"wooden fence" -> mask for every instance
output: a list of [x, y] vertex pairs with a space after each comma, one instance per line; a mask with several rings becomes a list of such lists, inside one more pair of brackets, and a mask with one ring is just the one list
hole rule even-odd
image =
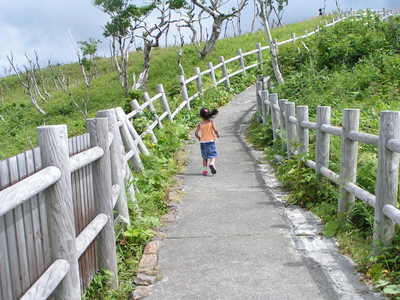
[[[365, 133], [359, 131], [359, 119], [360, 111], [356, 109], [343, 109], [342, 127], [330, 126], [331, 106], [317, 106], [316, 122], [309, 122], [308, 106], [298, 106], [284, 99], [279, 100], [276, 93], [270, 94], [264, 86], [264, 79], [256, 83], [257, 96], [257, 107], [262, 116], [260, 122], [265, 123], [269, 117], [272, 123], [273, 139], [283, 141], [289, 158], [295, 154], [305, 158], [309, 157], [309, 130], [316, 130], [315, 147], [315, 161], [307, 159], [305, 165], [313, 169], [315, 173], [326, 177], [339, 186], [338, 207], [339, 221], [343, 222], [344, 218], [342, 213], [351, 212], [356, 197], [375, 209], [374, 224], [374, 241], [380, 240], [385, 245], [391, 244], [395, 233], [395, 224], [400, 224], [400, 211], [397, 206], [399, 170], [400, 136], [400, 111], [382, 111], [380, 115], [380, 129], [379, 136]], [[359, 143], [371, 145], [378, 148], [378, 165], [376, 179], [375, 195], [372, 194], [356, 185], [357, 171], [357, 159]], [[339, 174], [329, 169], [330, 135], [341, 137], [340, 170]]]
[[[98, 112], [95, 119], [87, 120], [87, 134], [69, 139], [65, 125], [37, 127], [38, 147], [0, 162], [0, 299], [46, 299], [51, 296], [57, 299], [80, 299], [83, 292], [99, 269], [111, 270], [116, 276], [114, 286], [118, 285], [114, 229], [114, 210], [119, 219], [129, 224], [128, 201], [135, 201], [135, 188], [129, 183], [133, 181], [129, 163], [134, 170], [141, 171], [143, 167], [139, 154], [150, 155], [141, 138], [149, 133], [154, 143], [158, 141], [153, 131], [157, 127], [162, 128], [162, 122], [166, 117], [171, 123], [182, 108], [190, 109], [190, 103], [203, 93], [202, 77], [208, 75], [214, 85], [224, 84], [230, 89], [230, 77], [245, 73], [249, 69], [257, 67], [261, 70], [262, 52], [270, 48], [258, 44], [255, 50], [243, 54], [239, 48], [237, 56], [225, 61], [221, 55], [218, 65], [208, 64], [208, 69], [201, 72], [199, 68], [194, 68], [195, 75], [189, 79], [179, 76], [178, 80], [181, 90], [182, 102], [172, 113], [162, 85], [157, 86], [157, 94], [151, 97], [145, 92], [143, 106], [134, 99], [131, 103], [133, 111], [127, 114], [120, 107]], [[155, 117], [142, 133], [137, 132], [132, 121], [132, 117], [142, 113], [144, 109], [150, 110]], [[327, 172], [323, 153], [327, 153], [324, 147], [321, 151], [322, 158], [314, 164], [321, 173]], [[189, 97], [187, 84], [196, 82], [197, 92]], [[289, 43], [316, 33], [320, 29], [316, 28], [314, 32], [298, 38], [292, 35], [291, 39], [277, 44]], [[392, 214], [392, 207], [384, 201], [383, 214]], [[233, 63], [239, 67], [230, 73], [227, 65]], [[325, 141], [327, 137], [326, 133], [320, 130], [320, 138]], [[346, 184], [341, 187], [347, 191], [354, 185]], [[388, 191], [383, 181], [379, 190]], [[262, 108], [264, 109], [267, 97], [263, 100]], [[333, 21], [325, 26], [331, 26], [338, 21]], [[159, 100], [161, 104], [154, 106], [154, 102]], [[302, 121], [303, 126], [307, 126], [307, 121]], [[265, 91], [259, 93], [265, 97]], [[277, 110], [273, 109], [272, 117]]]

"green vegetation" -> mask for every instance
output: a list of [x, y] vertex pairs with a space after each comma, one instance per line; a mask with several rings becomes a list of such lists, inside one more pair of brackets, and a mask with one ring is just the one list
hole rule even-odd
[[[133, 279], [145, 244], [154, 236], [156, 228], [160, 226], [159, 217], [167, 212], [165, 196], [176, 184], [174, 176], [184, 168], [184, 160], [179, 158], [179, 149], [183, 148], [189, 132], [199, 120], [198, 115], [199, 107], [217, 108], [229, 102], [234, 95], [242, 91], [254, 82], [258, 71], [254, 69], [248, 71], [246, 76], [240, 75], [231, 78], [232, 89], [228, 92], [222, 84], [217, 88], [211, 88], [212, 84], [207, 77], [203, 77], [203, 84], [206, 90], [203, 96], [191, 103], [192, 110], [182, 109], [172, 124], [166, 123], [163, 129], [154, 131], [159, 142], [154, 145], [148, 137], [144, 140], [151, 153], [150, 157], [142, 156], [145, 171], [134, 175], [136, 188], [140, 191], [136, 196], [137, 203], [130, 203], [131, 227], [116, 227], [119, 280], [119, 288], [114, 291], [109, 289], [111, 277], [108, 272], [99, 271], [85, 295], [83, 299], [127, 299], [134, 288]], [[36, 146], [36, 125], [68, 124], [69, 136], [75, 136], [86, 132], [84, 119], [69, 97], [62, 91], [57, 91], [49, 69], [42, 69], [51, 98], [38, 104], [46, 113], [45, 117], [34, 109], [25, 90], [21, 86], [16, 76], [1, 78], [2, 88], [1, 93], [0, 114], [5, 121], [0, 123], [0, 159], [4, 159]], [[129, 111], [129, 101], [141, 96], [137, 91], [131, 93], [125, 99], [125, 91], [119, 82], [117, 74], [113, 67], [110, 59], [103, 58], [96, 61], [98, 76], [91, 81], [90, 98], [88, 106], [88, 117], [93, 118], [98, 111], [120, 106]], [[187, 78], [192, 76], [194, 67], [199, 67], [202, 71], [207, 69], [207, 62], [211, 61], [215, 65], [219, 63], [218, 56], [228, 59], [237, 55], [236, 49], [242, 49], [243, 53], [256, 49], [256, 43], [266, 44], [265, 32], [260, 31], [256, 33], [219, 40], [212, 54], [204, 60], [199, 60], [197, 51], [190, 45], [186, 45], [183, 50], [182, 64]], [[171, 47], [167, 50], [161, 49], [153, 49], [149, 78], [147, 85], [150, 96], [155, 95], [157, 84], [163, 84], [172, 111], [182, 102], [177, 77], [180, 73], [175, 48]], [[303, 50], [299, 52], [296, 45], [280, 48], [281, 59], [283, 64], [284, 76], [295, 76], [293, 72], [310, 59]], [[60, 69], [65, 74], [69, 74], [71, 79], [71, 91], [78, 102], [86, 97], [87, 90], [84, 85], [78, 64], [52, 66], [60, 78]], [[318, 18], [272, 30], [273, 37], [280, 41], [288, 39], [293, 31], [299, 37], [306, 29], [309, 33], [318, 25], [322, 27], [324, 18]], [[130, 54], [128, 71], [131, 76], [134, 72], [137, 76], [142, 70], [142, 55], [136, 52]], [[135, 126], [139, 132], [146, 121], [152, 119], [151, 112], [144, 112], [142, 116], [135, 118]], [[263, 129], [261, 133], [253, 131], [263, 143], [265, 135], [270, 135], [270, 131]], [[247, 65], [257, 63], [256, 55], [245, 57]], [[194, 82], [188, 85], [189, 96], [197, 90]], [[265, 62], [262, 69], [270, 68], [270, 63], [267, 58], [268, 54], [264, 52]], [[230, 73], [238, 69], [238, 64], [227, 64]], [[288, 80], [288, 89], [296, 85], [292, 80]], [[322, 206], [321, 210], [328, 210], [332, 207], [327, 204]], [[223, 74], [216, 72], [217, 81]], [[285, 60], [285, 52], [292, 57]], [[295, 50], [295, 57], [290, 51]], [[304, 187], [308, 182], [304, 181]]]
[[[310, 121], [316, 122], [316, 106], [332, 106], [331, 124], [340, 126], [343, 108], [360, 108], [360, 131], [373, 134], [379, 134], [379, 115], [381, 110], [400, 110], [399, 78], [400, 74], [400, 18], [392, 19], [386, 23], [373, 14], [368, 14], [361, 19], [344, 21], [332, 27], [322, 29], [317, 35], [294, 44], [288, 44], [279, 48], [279, 59], [286, 85], [275, 87], [273, 91], [278, 93], [280, 99], [286, 99], [299, 105], [309, 105]], [[271, 159], [271, 163], [276, 165], [277, 177], [290, 193], [288, 201], [308, 208], [320, 216], [325, 223], [324, 234], [328, 236], [336, 235], [342, 252], [353, 257], [358, 264], [358, 270], [364, 272], [366, 281], [374, 282], [376, 288], [396, 298], [400, 295], [400, 284], [399, 227], [396, 228], [397, 234], [392, 246], [382, 247], [382, 254], [377, 257], [372, 257], [373, 209], [358, 200], [351, 215], [343, 226], [339, 226], [337, 220], [337, 209], [338, 187], [325, 178], [318, 181], [312, 169], [305, 167], [304, 159], [296, 156], [279, 165]], [[377, 164], [377, 149], [360, 143], [358, 159], [357, 184], [374, 195]], [[281, 141], [272, 141], [271, 123], [264, 127], [257, 125], [253, 120], [249, 132], [249, 140], [261, 149], [265, 149], [272, 159], [274, 153], [279, 153], [286, 157], [282, 151]], [[338, 173], [340, 165], [340, 138], [331, 136], [330, 169]], [[315, 160], [315, 131], [310, 131], [310, 159]]]

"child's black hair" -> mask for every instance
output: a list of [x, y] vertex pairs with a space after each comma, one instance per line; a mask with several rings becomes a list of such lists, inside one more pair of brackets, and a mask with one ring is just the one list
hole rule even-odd
[[211, 111], [207, 108], [204, 107], [200, 109], [200, 117], [201, 117], [206, 120], [208, 120], [215, 117], [218, 113], [218, 110], [215, 109], [210, 112]]

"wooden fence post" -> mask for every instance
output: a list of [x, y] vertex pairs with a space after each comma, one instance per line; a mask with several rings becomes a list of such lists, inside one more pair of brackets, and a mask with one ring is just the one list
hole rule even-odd
[[75, 244], [76, 234], [72, 194], [70, 164], [69, 159], [67, 125], [54, 125], [48, 126], [37, 127], [37, 142], [41, 150], [42, 167], [55, 166], [61, 170], [61, 177], [58, 182], [54, 184], [45, 190], [45, 198], [50, 252], [50, 256], [52, 263], [58, 259], [64, 259], [68, 261], [70, 265], [70, 270], [54, 292], [55, 299], [81, 299], [81, 294], [78, 259]]
[[182, 99], [183, 101], [187, 101], [186, 104], [187, 111], [188, 110], [190, 110], [190, 104], [188, 100], [188, 94], [186, 85], [185, 81], [185, 77], [184, 75], [180, 75], [179, 74], [178, 79], [180, 86]]
[[[108, 122], [109, 132], [113, 134], [113, 141], [110, 148], [111, 169], [112, 185], [117, 184], [121, 187], [121, 191], [118, 198], [115, 208], [116, 212], [121, 215], [129, 222], [129, 213], [126, 194], [123, 187], [128, 186], [127, 180], [125, 180], [127, 173], [127, 168], [129, 168], [126, 161], [121, 137], [114, 109], [109, 110], [99, 111], [96, 115], [97, 118], [107, 118]], [[133, 198], [130, 200], [135, 201], [133, 189], [131, 185], [128, 189], [132, 188], [129, 194]], [[125, 169], [125, 175], [123, 173]]]
[[158, 124], [157, 124], [160, 129], [164, 128], [163, 127], [162, 123], [159, 121], [159, 117], [156, 112], [156, 108], [155, 110], [153, 103], [152, 105], [151, 99], [148, 93], [146, 91], [143, 95], [143, 97], [144, 101], [149, 103], [148, 108], [154, 115], [153, 120], [158, 122]]
[[124, 144], [127, 149], [128, 152], [133, 150], [133, 155], [131, 159], [130, 160], [134, 169], [139, 172], [139, 171], [143, 170], [143, 166], [139, 155], [139, 150], [135, 142], [130, 134], [123, 116], [118, 115], [118, 113], [117, 109], [115, 109], [115, 113], [118, 119], [122, 122], [122, 126], [120, 128], [121, 137]]
[[230, 89], [230, 81], [229, 79], [227, 70], [226, 65], [224, 59], [224, 57], [223, 56], [219, 56], [219, 60], [222, 64], [221, 68], [223, 76], [226, 80], [225, 79], [225, 84], [227, 89]]
[[210, 78], [214, 85], [215, 87], [216, 83], [216, 80], [214, 68], [212, 62], [208, 62], [208, 65], [207, 63], [208, 68], [210, 71]]
[[[381, 111], [380, 118], [379, 146], [378, 155], [378, 166], [376, 184], [376, 203], [375, 207], [374, 236], [374, 241], [379, 241], [383, 243], [383, 245], [389, 245], [392, 243], [395, 232], [395, 223], [383, 214], [382, 210], [384, 206], [388, 204], [396, 207], [397, 201], [399, 166], [399, 153], [390, 151], [386, 147], [387, 141], [391, 139], [400, 139], [400, 112], [396, 111]], [[375, 243], [375, 254], [380, 252], [378, 247]]]
[[241, 49], [238, 49], [237, 52], [240, 57], [239, 58], [239, 62], [240, 68], [242, 71], [244, 76], [246, 74], [244, 60], [243, 56], [242, 51]]
[[164, 112], [166, 112], [168, 113], [168, 117], [171, 122], [173, 122], [173, 120], [170, 109], [165, 93], [164, 89], [162, 84], [158, 84], [156, 88], [157, 88], [157, 92], [162, 94], [161, 99], [160, 99]]
[[117, 117], [121, 121], [125, 124], [129, 132], [137, 144], [137, 147], [144, 155], [149, 156], [150, 154], [147, 148], [143, 142], [140, 136], [124, 112], [121, 107], [116, 107], [115, 110]]
[[303, 128], [301, 125], [302, 122], [308, 122], [308, 106], [297, 106], [297, 136], [298, 146], [297, 150], [299, 154], [304, 154], [302, 155], [308, 154], [309, 150], [309, 131], [307, 128]]
[[269, 113], [269, 105], [265, 104], [264, 102], [269, 99], [269, 94], [268, 90], [262, 90], [261, 93], [261, 100], [262, 116], [262, 120], [263, 124], [265, 124], [267, 120]]
[[99, 146], [104, 150], [104, 155], [99, 159], [92, 163], [93, 189], [95, 202], [95, 211], [96, 215], [103, 213], [108, 217], [108, 222], [96, 238], [97, 244], [98, 265], [100, 269], [108, 270], [114, 273], [114, 279], [112, 285], [113, 289], [118, 286], [118, 277], [116, 251], [115, 241], [114, 224], [112, 193], [111, 167], [108, 134], [108, 119], [104, 118], [99, 118], [95, 119], [87, 119], [86, 122], [87, 130], [90, 135], [90, 139], [91, 147]]
[[295, 33], [292, 33], [291, 36], [293, 44], [294, 43], [296, 42]]
[[285, 104], [285, 117], [287, 133], [287, 156], [289, 160], [294, 153], [295, 149], [293, 149], [293, 145], [296, 141], [296, 124], [292, 123], [289, 119], [291, 116], [295, 118], [295, 103], [291, 102]]
[[282, 150], [287, 150], [287, 145], [284, 141], [286, 140], [286, 128], [285, 109], [285, 104], [289, 101], [286, 99], [280, 99], [278, 102], [280, 110], [279, 116], [280, 120], [280, 136], [282, 140]]
[[279, 113], [276, 108], [278, 108], [278, 94], [274, 93], [272, 94], [270, 94], [271, 112], [272, 123], [273, 137], [274, 140], [277, 140], [278, 136], [277, 129], [278, 131], [279, 125]]
[[202, 86], [202, 81], [200, 69], [199, 67], [195, 67], [194, 70], [195, 75], [197, 75], [196, 83], [198, 92], [202, 94], [203, 93]]
[[258, 112], [257, 117], [257, 124], [260, 124], [262, 120], [259, 114], [260, 113], [262, 109], [262, 105], [261, 100], [260, 93], [262, 89], [262, 82], [260, 81], [256, 81], [256, 111]]
[[303, 32], [306, 38], [309, 36], [306, 34], [308, 34], [307, 30], [304, 30]]
[[357, 171], [358, 142], [348, 139], [347, 135], [349, 131], [359, 131], [359, 119], [360, 111], [357, 109], [344, 109], [343, 112], [342, 129], [341, 144], [340, 167], [339, 195], [338, 204], [338, 208], [339, 222], [342, 223], [347, 219], [339, 214], [351, 211], [352, 205], [355, 201], [355, 196], [345, 190], [346, 185], [349, 183], [356, 183]]
[[321, 126], [325, 124], [330, 126], [330, 117], [331, 107], [327, 106], [318, 106], [317, 109], [316, 135], [316, 174], [321, 174], [320, 169], [322, 167], [329, 168], [329, 162], [330, 140], [330, 135], [321, 131]]
[[258, 50], [257, 54], [257, 58], [258, 62], [259, 71], [262, 71], [262, 56], [261, 43], [257, 43], [256, 46]]

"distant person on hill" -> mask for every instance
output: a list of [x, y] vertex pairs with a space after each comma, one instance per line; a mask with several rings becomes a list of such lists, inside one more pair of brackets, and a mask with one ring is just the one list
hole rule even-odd
[[[215, 162], [217, 155], [215, 144], [215, 139], [220, 137], [214, 121], [210, 119], [213, 119], [219, 111], [215, 109], [211, 111], [207, 108], [200, 108], [200, 117], [202, 118], [202, 122], [199, 123], [195, 131], [195, 136], [200, 142], [201, 153], [203, 160], [203, 176], [208, 174], [207, 168], [208, 160], [210, 160], [209, 167], [212, 174], [216, 174]], [[200, 137], [199, 132], [202, 132]]]
[[319, 16], [322, 16], [323, 14], [321, 7], [319, 10]]

